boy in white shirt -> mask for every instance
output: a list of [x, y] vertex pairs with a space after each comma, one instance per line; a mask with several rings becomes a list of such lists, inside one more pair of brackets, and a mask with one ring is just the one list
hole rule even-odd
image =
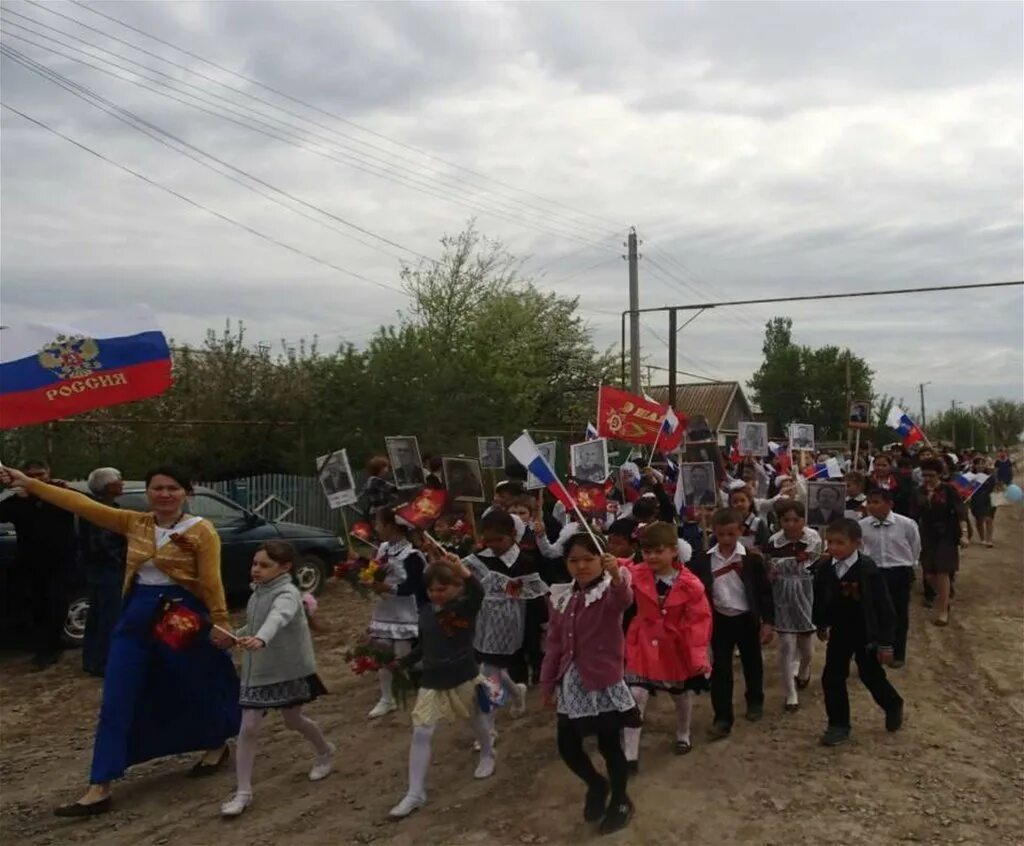
[[867, 496], [866, 506], [869, 516], [860, 521], [864, 551], [879, 567], [886, 581], [896, 616], [896, 629], [894, 639], [892, 668], [899, 668], [905, 665], [911, 588], [914, 581], [914, 569], [919, 563], [921, 544], [919, 529], [915, 521], [892, 511], [893, 493], [884, 489], [872, 489]]

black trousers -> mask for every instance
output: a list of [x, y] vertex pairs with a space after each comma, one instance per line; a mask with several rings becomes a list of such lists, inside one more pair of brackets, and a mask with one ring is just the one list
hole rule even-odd
[[745, 697], [748, 705], [761, 705], [764, 699], [763, 680], [763, 666], [759, 624], [753, 613], [749, 612], [736, 616], [726, 616], [715, 611], [713, 615], [711, 695], [715, 722], [732, 725], [734, 721], [733, 696], [733, 655], [738, 647], [743, 670], [746, 689]]
[[856, 662], [859, 678], [867, 688], [878, 705], [887, 712], [902, 704], [903, 700], [887, 678], [886, 674], [875, 653], [866, 648], [863, 633], [844, 626], [833, 626], [830, 630], [830, 635], [826, 652], [826, 660], [821, 681], [824, 694], [829, 726], [850, 728], [850, 709], [847, 682], [851, 657]]
[[52, 656], [63, 650], [64, 646], [62, 638], [67, 611], [68, 595], [68, 575], [63, 568], [58, 567], [48, 571], [38, 568], [32, 575], [30, 591], [30, 606], [33, 632], [31, 647], [36, 656]]
[[[612, 804], [617, 804], [625, 801], [627, 797], [628, 768], [620, 737], [620, 727], [617, 723], [611, 722], [596, 733], [598, 748], [605, 761], [610, 789], [610, 799]], [[567, 767], [590, 787], [600, 784], [602, 779], [584, 748], [584, 735], [572, 725], [572, 721], [560, 719], [557, 734], [557, 743], [560, 756]]]
[[904, 661], [906, 657], [906, 649], [909, 624], [909, 609], [911, 590], [914, 579], [914, 571], [912, 567], [906, 566], [901, 566], [882, 569], [894, 607], [896, 616], [895, 636], [893, 646], [895, 660]]

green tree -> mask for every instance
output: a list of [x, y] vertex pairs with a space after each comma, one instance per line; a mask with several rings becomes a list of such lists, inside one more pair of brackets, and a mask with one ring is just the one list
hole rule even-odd
[[986, 405], [978, 409], [978, 413], [989, 432], [995, 446], [1011, 446], [1019, 443], [1024, 432], [1024, 402], [1016, 401], [1003, 398], [990, 399]]
[[971, 409], [960, 406], [954, 410], [949, 409], [939, 413], [928, 423], [928, 434], [931, 439], [952, 444], [955, 450], [970, 448], [987, 451], [990, 444], [988, 429], [980, 409]]
[[820, 439], [840, 439], [846, 436], [849, 410], [847, 391], [847, 369], [849, 369], [851, 399], [872, 399], [872, 371], [864, 360], [849, 350], [830, 345], [818, 348], [794, 344], [792, 334], [792, 320], [787, 317], [776, 317], [767, 323], [763, 347], [764, 361], [748, 383], [753, 401], [766, 413], [775, 415], [782, 422], [808, 422], [814, 424]]

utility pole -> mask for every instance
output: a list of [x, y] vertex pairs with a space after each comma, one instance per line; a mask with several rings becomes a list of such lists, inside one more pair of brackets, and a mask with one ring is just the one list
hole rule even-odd
[[924, 388], [931, 382], [919, 383], [921, 419], [921, 428], [924, 429], [926, 425], [925, 410]]
[[[845, 355], [846, 400], [846, 413], [847, 420], [852, 402], [852, 387], [850, 358], [851, 354], [848, 348]], [[848, 451], [852, 451], [852, 444], [853, 430], [847, 426], [847, 447]]]
[[974, 451], [975, 445], [975, 431], [974, 433], [975, 427], [974, 413], [975, 411], [974, 406], [970, 406], [970, 449]]
[[952, 434], [951, 436], [954, 452], [956, 448], [956, 401], [955, 399], [951, 401], [951, 418]]
[[638, 242], [635, 227], [631, 227], [628, 237], [629, 299], [630, 317], [630, 384], [632, 393], [639, 394], [640, 390], [640, 324], [639, 301], [638, 260]]

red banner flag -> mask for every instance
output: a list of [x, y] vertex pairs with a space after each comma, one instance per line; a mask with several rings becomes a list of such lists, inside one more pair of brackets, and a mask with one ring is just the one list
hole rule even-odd
[[567, 487], [581, 512], [589, 517], [605, 517], [608, 507], [607, 490], [605, 485], [599, 485], [569, 481]]
[[658, 449], [667, 453], [677, 449], [681, 443], [687, 421], [684, 415], [670, 414], [670, 407], [613, 387], [603, 386], [599, 389], [598, 402], [598, 430], [599, 436], [642, 445], [657, 445]]
[[448, 495], [445, 490], [437, 489], [423, 489], [412, 502], [396, 511], [396, 516], [413, 526], [422, 529], [427, 528], [433, 524], [444, 510]]

